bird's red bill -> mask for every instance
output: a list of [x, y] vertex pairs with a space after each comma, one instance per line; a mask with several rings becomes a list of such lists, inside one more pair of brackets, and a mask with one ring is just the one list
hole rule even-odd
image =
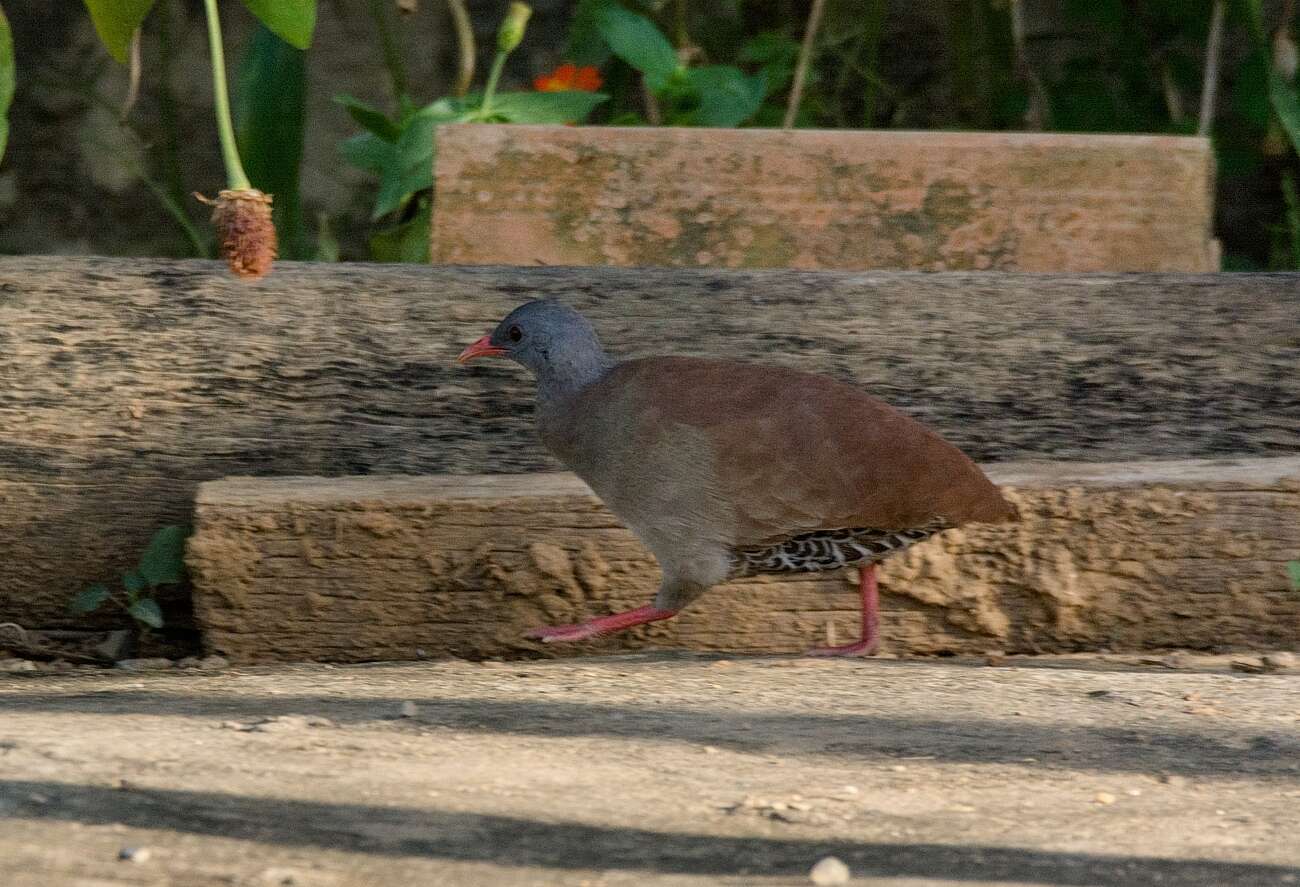
[[457, 358], [457, 362], [463, 364], [477, 357], [494, 356], [499, 356], [505, 353], [505, 349], [491, 345], [490, 334], [483, 336], [464, 349]]

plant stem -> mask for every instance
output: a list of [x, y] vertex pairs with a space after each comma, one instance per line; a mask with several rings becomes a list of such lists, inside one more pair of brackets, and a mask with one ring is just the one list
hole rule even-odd
[[[158, 42], [161, 72], [157, 78], [157, 96], [162, 134], [160, 145], [163, 180], [171, 200], [177, 205], [184, 205], [188, 192], [184, 184], [179, 157], [179, 130], [176, 98], [172, 88], [175, 56], [172, 37], [173, 29], [172, 19], [174, 6], [169, 2], [160, 3], [154, 18], [158, 26]], [[179, 14], [184, 24], [185, 12], [183, 8]], [[206, 256], [206, 249], [199, 254]]]
[[459, 66], [454, 92], [459, 97], [463, 97], [468, 91], [474, 78], [476, 59], [476, 45], [471, 20], [463, 0], [447, 0], [455, 27], [458, 42]]
[[1211, 23], [1207, 40], [1206, 59], [1201, 99], [1200, 112], [1197, 134], [1201, 136], [1209, 135], [1213, 122], [1218, 81], [1219, 58], [1226, 12], [1226, 3], [1222, 0], [1216, 0], [1213, 7]]
[[1025, 83], [1029, 94], [1029, 101], [1024, 120], [1028, 129], [1035, 131], [1042, 131], [1050, 120], [1050, 114], [1047, 93], [1044, 85], [1031, 65], [1028, 57], [1026, 28], [1021, 0], [1009, 0], [1009, 7], [1015, 63], [1020, 76]]
[[687, 0], [676, 0], [674, 13], [674, 40], [675, 48], [679, 50], [688, 46], [690, 42], [687, 24], [688, 20]]
[[478, 120], [485, 120], [490, 116], [492, 100], [494, 96], [500, 76], [509, 53], [498, 50], [494, 59], [485, 87], [480, 107], [477, 116]]
[[866, 57], [863, 64], [870, 75], [865, 83], [862, 125], [867, 128], [873, 128], [878, 90], [876, 81], [879, 64], [879, 52], [884, 29], [884, 23], [888, 10], [887, 0], [872, 0], [867, 15], [867, 28], [863, 33], [866, 43]]
[[1287, 224], [1290, 242], [1292, 269], [1300, 269], [1300, 197], [1297, 193], [1296, 180], [1294, 174], [1289, 170], [1283, 173], [1281, 185], [1286, 207]]
[[369, 0], [369, 10], [379, 36], [384, 64], [388, 71], [395, 99], [399, 99], [407, 93], [407, 78], [400, 52], [394, 40], [385, 11], [386, 0]]
[[813, 0], [806, 27], [795, 71], [788, 104], [782, 125], [784, 129], [792, 128], [798, 112], [817, 32], [826, 0]]
[[231, 116], [228, 93], [221, 32], [217, 9], [216, 0], [204, 0], [206, 12], [213, 77], [214, 103], [224, 163], [226, 168], [228, 185], [231, 190], [248, 190], [252, 187], [243, 169], [238, 153]]
[[141, 38], [142, 28], [138, 27], [133, 33], [129, 48], [129, 70], [128, 89], [119, 114], [119, 122], [125, 122], [128, 118], [138, 99], [140, 86], [141, 70]]

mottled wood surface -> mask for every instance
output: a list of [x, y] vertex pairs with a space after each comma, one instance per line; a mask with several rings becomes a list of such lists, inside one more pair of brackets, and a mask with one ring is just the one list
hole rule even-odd
[[[1294, 454], [1300, 442], [1300, 275], [1024, 275], [323, 265], [280, 263], [264, 282], [236, 282], [216, 263], [33, 256], [0, 259], [0, 540], [8, 556], [0, 577], [0, 619], [33, 627], [82, 624], [63, 610], [67, 599], [89, 582], [112, 578], [132, 563], [158, 525], [189, 519], [196, 484], [225, 476], [483, 473], [556, 470], [532, 429], [532, 383], [518, 367], [486, 361], [467, 368], [454, 365], [454, 355], [515, 305], [535, 295], [561, 296], [589, 314], [618, 354], [707, 353], [807, 367], [855, 382], [931, 423], [982, 461], [1037, 458], [1088, 460]], [[169, 617], [183, 619], [183, 602], [172, 602]]]
[[[346, 661], [671, 647], [779, 654], [857, 637], [856, 570], [741, 580], [714, 589], [676, 619], [575, 648], [522, 640], [527, 628], [570, 622], [646, 604], [655, 592], [659, 574], [653, 559], [576, 477], [556, 475], [255, 480], [231, 479], [202, 485], [197, 499], [198, 529], [188, 557], [195, 580], [195, 607], [206, 649], [245, 662], [312, 659]], [[1004, 464], [991, 471], [1021, 512], [1020, 523], [948, 531], [886, 561], [881, 576], [884, 649], [896, 653], [1057, 652], [1104, 647], [1121, 651], [1166, 646], [1292, 648], [1300, 645], [1300, 596], [1289, 589], [1284, 562], [1300, 551], [1300, 458], [1113, 464]]]
[[469, 264], [662, 266], [830, 269], [1068, 271], [1211, 271], [1219, 269], [1218, 244], [1212, 239], [1214, 158], [1208, 140], [1194, 137], [1068, 134], [511, 126], [470, 125], [440, 127], [432, 249], [434, 262]]

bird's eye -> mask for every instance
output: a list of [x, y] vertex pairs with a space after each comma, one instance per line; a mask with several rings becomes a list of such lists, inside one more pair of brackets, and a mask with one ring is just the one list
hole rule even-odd
[[511, 326], [507, 333], [509, 340], [513, 342], [519, 342], [523, 336], [522, 330], [517, 326]]

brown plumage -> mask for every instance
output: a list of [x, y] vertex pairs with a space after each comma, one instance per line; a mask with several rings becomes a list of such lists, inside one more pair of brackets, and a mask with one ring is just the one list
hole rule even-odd
[[875, 648], [875, 565], [884, 555], [941, 530], [968, 523], [1013, 520], [1013, 509], [969, 457], [932, 431], [878, 399], [829, 378], [796, 370], [689, 357], [651, 357], [618, 363], [607, 357], [586, 320], [555, 302], [534, 302], [517, 309], [492, 333], [465, 350], [462, 360], [487, 353], [508, 356], [536, 371], [539, 380], [538, 425], [542, 441], [601, 497], [653, 551], [665, 575], [653, 607], [532, 634], [545, 640], [574, 640], [673, 615], [710, 587], [728, 577], [770, 571], [825, 569], [861, 562], [865, 638], [835, 653], [866, 653]]

